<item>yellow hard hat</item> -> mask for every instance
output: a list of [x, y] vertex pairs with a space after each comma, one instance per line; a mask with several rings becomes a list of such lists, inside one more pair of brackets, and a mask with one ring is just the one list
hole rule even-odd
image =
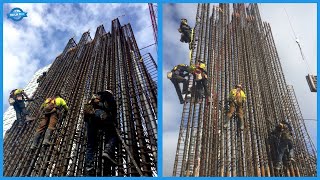
[[194, 65], [190, 65], [192, 66], [189, 66], [189, 72], [193, 72], [196, 68]]
[[207, 66], [203, 63], [200, 63], [199, 67], [202, 69], [205, 69], [206, 67]]

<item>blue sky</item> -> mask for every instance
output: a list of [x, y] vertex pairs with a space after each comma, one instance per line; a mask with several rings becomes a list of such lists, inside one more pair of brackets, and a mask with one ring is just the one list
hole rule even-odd
[[[293, 85], [303, 117], [306, 119], [317, 119], [317, 94], [311, 92], [307, 84], [305, 77], [308, 73], [317, 74], [317, 19], [317, 8], [316, 4], [267, 4], [259, 3], [259, 8], [263, 21], [269, 22], [271, 26], [273, 35], [280, 59], [285, 78], [288, 85]], [[173, 167], [181, 117], [182, 109], [172, 83], [166, 77], [166, 73], [171, 70], [173, 66], [183, 63], [188, 63], [189, 55], [188, 44], [180, 42], [180, 35], [178, 30], [181, 17], [188, 19], [188, 24], [193, 27], [195, 24], [195, 20], [197, 4], [164, 4], [163, 10], [163, 76], [163, 146], [163, 172], [163, 176], [171, 176]], [[284, 8], [285, 8], [290, 18], [294, 30], [298, 37], [311, 72], [307, 71], [306, 63], [302, 61], [301, 55], [295, 40], [287, 17], [285, 13]], [[317, 126], [317, 121], [305, 121], [309, 133], [316, 146], [317, 140], [316, 136]]]
[[[132, 4], [92, 4], [57, 4], [59, 3], [45, 4], [40, 3], [34, 4], [4, 4], [3, 13], [3, 86], [4, 89], [3, 94], [4, 111], [8, 108], [7, 97], [11, 89], [18, 88], [23, 88], [30, 81], [33, 74], [39, 69], [51, 63], [63, 50], [69, 39], [75, 35], [76, 42], [79, 41], [83, 32], [90, 30], [91, 36], [93, 39], [97, 27], [103, 23], [106, 31], [111, 31], [111, 21], [119, 16], [121, 25], [131, 23], [139, 49], [154, 43], [153, 33], [148, 6], [146, 3]], [[7, 19], [7, 15], [14, 7], [18, 7], [29, 14], [27, 17], [17, 22]], [[148, 52], [152, 54], [155, 60], [157, 59], [156, 48], [154, 45], [141, 51], [142, 55]]]

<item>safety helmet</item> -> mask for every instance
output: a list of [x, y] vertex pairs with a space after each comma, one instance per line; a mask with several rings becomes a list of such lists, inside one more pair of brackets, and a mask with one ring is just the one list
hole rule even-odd
[[238, 88], [242, 88], [242, 85], [240, 84], [238, 84], [234, 87]]
[[101, 98], [100, 95], [96, 94], [92, 94], [91, 100], [92, 99], [100, 99]]
[[195, 65], [191, 65], [189, 68], [189, 71], [192, 72], [196, 69]]
[[203, 63], [200, 63], [199, 67], [202, 69], [205, 69], [206, 67], [207, 66]]
[[286, 120], [282, 120], [281, 122], [280, 120], [280, 124], [287, 124], [287, 121]]
[[181, 21], [181, 23], [186, 24], [187, 24], [187, 19], [182, 18]]
[[60, 92], [56, 92], [54, 95], [54, 97], [61, 97], [61, 93]]
[[110, 90], [106, 90], [106, 92], [111, 93], [109, 94], [113, 95], [113, 92]]

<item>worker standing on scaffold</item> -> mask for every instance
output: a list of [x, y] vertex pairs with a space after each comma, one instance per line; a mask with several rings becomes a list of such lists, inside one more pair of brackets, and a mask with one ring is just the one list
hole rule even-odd
[[224, 125], [224, 128], [228, 128], [229, 126], [229, 122], [235, 110], [239, 121], [240, 129], [241, 130], [245, 129], [244, 128], [244, 123], [243, 116], [244, 118], [243, 106], [246, 100], [246, 96], [243, 90], [242, 91], [242, 86], [241, 84], [237, 84], [234, 89], [232, 89], [229, 95], [229, 109], [226, 116], [226, 121]]
[[[168, 72], [167, 76], [168, 80], [169, 78], [173, 84], [175, 88], [180, 101], [180, 104], [183, 104], [184, 102], [184, 98], [183, 100], [182, 94], [186, 94], [188, 91], [188, 80], [184, 78], [187, 77], [188, 77], [191, 71], [188, 65], [184, 64], [180, 64], [176, 66], [170, 71], [172, 72]], [[183, 89], [181, 93], [181, 89], [179, 83], [183, 83]]]
[[177, 30], [181, 33], [181, 37], [180, 41], [186, 43], [190, 43], [191, 41], [192, 28], [187, 24], [187, 19], [183, 19], [185, 18], [181, 19], [180, 28]]
[[111, 90], [107, 90], [105, 91], [96, 93], [92, 95], [91, 99], [88, 103], [84, 105], [84, 119], [86, 123], [87, 135], [87, 144], [85, 166], [85, 176], [95, 176], [94, 155], [95, 150], [99, 140], [97, 136], [99, 130], [101, 130], [104, 135], [104, 150], [102, 156], [108, 159], [113, 165], [117, 164], [114, 159], [115, 155], [115, 148], [118, 142], [118, 137], [116, 132], [117, 124], [117, 108], [115, 99]]

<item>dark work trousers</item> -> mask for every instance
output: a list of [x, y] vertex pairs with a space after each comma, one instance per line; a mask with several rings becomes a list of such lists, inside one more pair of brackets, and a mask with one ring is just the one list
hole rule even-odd
[[182, 34], [181, 35], [181, 40], [179, 40], [183, 42], [190, 43], [191, 41], [191, 36], [192, 30], [188, 25], [182, 24], [181, 23], [180, 28]]
[[180, 101], [181, 102], [183, 102], [183, 99], [181, 89], [179, 85], [179, 83], [183, 83], [183, 92], [186, 93], [188, 89], [188, 80], [187, 80], [181, 76], [175, 75], [171, 78], [172, 83], [173, 83], [175, 88]]
[[17, 121], [20, 123], [22, 123], [26, 116], [30, 114], [29, 113], [26, 109], [25, 104], [23, 100], [16, 100], [14, 104], [13, 105], [14, 109], [16, 112]]
[[94, 116], [86, 121], [87, 135], [87, 139], [86, 160], [86, 164], [88, 165], [93, 163], [94, 159], [94, 154], [96, 150], [96, 148], [98, 144], [98, 137], [97, 137], [99, 130], [102, 130], [105, 136], [105, 151], [107, 151], [112, 158], [114, 155], [115, 147], [118, 140], [115, 128], [113, 124], [111, 119], [101, 120], [100, 117], [102, 110], [96, 110], [95, 118]]
[[277, 162], [280, 163], [282, 162], [282, 159], [284, 155], [286, 149], [288, 148], [289, 152], [289, 157], [287, 158], [292, 158], [293, 156], [293, 145], [292, 140], [288, 139], [282, 139], [279, 144], [278, 151], [278, 153]]
[[191, 37], [184, 33], [181, 34], [181, 39], [180, 40], [181, 42], [190, 43], [191, 41]]
[[208, 97], [206, 96], [210, 95], [208, 93], [207, 80], [208, 79], [204, 78], [198, 81], [196, 81], [196, 86], [198, 97], [201, 98], [202, 92], [203, 90], [204, 92], [204, 96]]

